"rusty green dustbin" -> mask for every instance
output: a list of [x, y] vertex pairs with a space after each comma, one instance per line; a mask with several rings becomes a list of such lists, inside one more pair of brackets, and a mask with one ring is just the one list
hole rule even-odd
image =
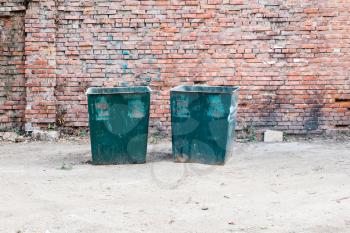
[[172, 147], [174, 160], [178, 162], [194, 162], [208, 164], [224, 164], [227, 158], [231, 156], [236, 124], [236, 118], [239, 87], [225, 86], [179, 86], [171, 89], [171, 115], [172, 137]]
[[90, 132], [92, 156], [92, 164], [122, 164], [145, 163], [146, 159], [148, 131], [149, 117], [150, 95], [151, 89], [148, 87], [137, 86], [139, 87], [96, 88], [91, 88], [87, 89]]

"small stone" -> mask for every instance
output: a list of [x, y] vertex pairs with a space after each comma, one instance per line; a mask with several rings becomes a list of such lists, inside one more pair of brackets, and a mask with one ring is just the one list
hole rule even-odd
[[204, 210], [208, 210], [210, 208], [206, 207], [203, 207], [200, 209]]
[[24, 142], [25, 141], [25, 137], [21, 136], [19, 136], [16, 138], [16, 142]]
[[33, 139], [43, 141], [55, 141], [59, 139], [59, 132], [57, 131], [46, 131], [36, 130], [32, 132], [32, 135]]
[[70, 164], [63, 163], [60, 169], [63, 170], [72, 170], [73, 166]]
[[47, 141], [55, 141], [59, 139], [59, 132], [57, 131], [49, 131], [46, 133], [46, 137]]
[[42, 132], [38, 130], [34, 130], [34, 132], [33, 130], [31, 136], [33, 140], [40, 140], [40, 135]]
[[4, 132], [2, 136], [3, 140], [5, 141], [16, 142], [16, 140], [18, 137], [18, 135], [16, 133], [12, 132]]
[[283, 142], [283, 132], [279, 131], [270, 130], [266, 130], [264, 134], [264, 142]]

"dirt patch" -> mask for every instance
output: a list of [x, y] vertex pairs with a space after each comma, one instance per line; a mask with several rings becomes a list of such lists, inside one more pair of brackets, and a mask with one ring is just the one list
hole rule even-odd
[[139, 165], [95, 166], [87, 163], [90, 159], [90, 145], [85, 142], [80, 142], [0, 144], [0, 185], [4, 188], [0, 189], [0, 232], [85, 232], [204, 232], [287, 233], [327, 233], [331, 232], [344, 233], [350, 232], [350, 142], [341, 143], [326, 141], [318, 142], [295, 142], [268, 144], [260, 143], [236, 143], [233, 158], [224, 166], [213, 166], [185, 163], [173, 163], [170, 143], [157, 144], [149, 146], [148, 163]]

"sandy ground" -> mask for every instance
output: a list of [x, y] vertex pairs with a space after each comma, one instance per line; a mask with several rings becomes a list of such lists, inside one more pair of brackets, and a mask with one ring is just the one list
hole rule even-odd
[[224, 166], [211, 166], [196, 164], [178, 164], [171, 161], [170, 144], [162, 144], [150, 146], [147, 164], [137, 165], [105, 166], [94, 166], [86, 163], [90, 158], [90, 149], [87, 143], [36, 143], [0, 145], [0, 232], [28, 232], [32, 233], [79, 232], [182, 232], [215, 233], [219, 232], [270, 233], [350, 233], [350, 143], [322, 142], [300, 142], [269, 144], [257, 143], [235, 144], [235, 156]]

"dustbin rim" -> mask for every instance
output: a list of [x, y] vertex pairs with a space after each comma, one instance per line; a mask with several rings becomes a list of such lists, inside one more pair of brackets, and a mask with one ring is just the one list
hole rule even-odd
[[238, 91], [241, 88], [238, 86], [219, 86], [199, 85], [181, 85], [175, 87], [170, 90], [172, 92], [182, 92], [189, 93], [187, 92], [194, 93], [214, 93], [227, 94], [231, 94]]
[[116, 94], [120, 94], [131, 93], [129, 94], [138, 93], [148, 93], [152, 91], [148, 86], [133, 86], [131, 87], [111, 87], [113, 88], [107, 87], [91, 87], [87, 89], [86, 94], [87, 95], [101, 95]]

